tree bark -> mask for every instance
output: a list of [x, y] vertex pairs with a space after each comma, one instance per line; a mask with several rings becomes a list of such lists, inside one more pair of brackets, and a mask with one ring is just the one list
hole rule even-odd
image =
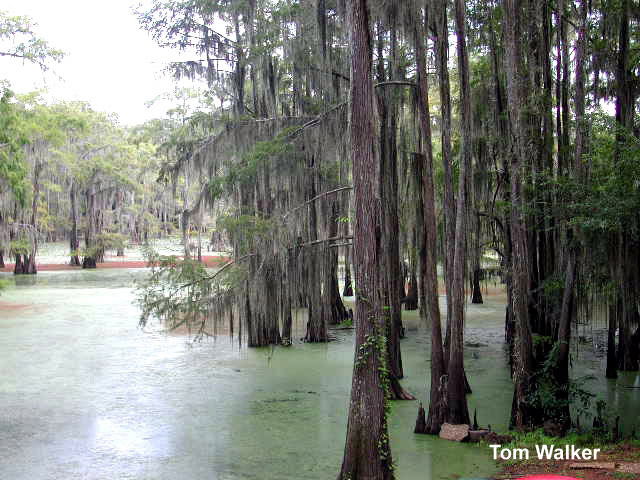
[[[620, 278], [622, 294], [622, 313], [618, 320], [619, 334], [618, 357], [618, 365], [620, 370], [638, 370], [638, 362], [634, 360], [631, 351], [631, 324], [636, 322], [638, 315], [637, 305], [638, 289], [638, 256], [636, 248], [630, 244], [633, 237], [632, 233], [626, 230], [620, 233]], [[622, 0], [619, 30], [618, 51], [616, 81], [617, 82], [616, 119], [619, 125], [628, 132], [634, 131], [634, 108], [635, 98], [629, 63], [630, 49], [630, 34], [629, 29], [631, 4], [629, 0]], [[619, 161], [622, 149], [624, 148], [625, 136], [623, 132], [617, 132], [616, 160]]]
[[404, 300], [404, 309], [410, 311], [417, 310], [418, 306], [418, 285], [416, 272], [415, 266], [411, 266], [409, 276], [408, 292]]
[[426, 304], [425, 309], [427, 320], [431, 325], [431, 379], [429, 412], [426, 421], [422, 418], [425, 412], [420, 408], [415, 430], [418, 433], [438, 434], [446, 418], [447, 381], [443, 347], [437, 278], [437, 228], [435, 210], [435, 199], [433, 169], [432, 134], [428, 107], [429, 103], [425, 45], [425, 25], [428, 21], [422, 19], [422, 14], [418, 9], [413, 35], [418, 81], [418, 107], [423, 149], [423, 194], [424, 228], [423, 234], [424, 242], [424, 260], [421, 270], [423, 290]]
[[[400, 277], [399, 230], [397, 200], [397, 152], [396, 137], [397, 111], [394, 91], [389, 89], [381, 89], [377, 91], [378, 109], [380, 121], [380, 184], [382, 211], [383, 273], [383, 282], [380, 286], [383, 293], [387, 323], [388, 353], [389, 357], [391, 388], [395, 399], [413, 399], [413, 397], [405, 392], [399, 382], [403, 375], [400, 341], [402, 329], [400, 291], [399, 283]], [[382, 26], [378, 24], [377, 52], [378, 56], [377, 74], [379, 83], [387, 79], [384, 63], [384, 43]], [[392, 54], [389, 69], [389, 79], [393, 81], [393, 70], [395, 62], [395, 51], [396, 47], [395, 32], [392, 18], [390, 47]]]
[[510, 175], [511, 190], [510, 195], [511, 200], [510, 229], [512, 249], [511, 267], [512, 283], [512, 311], [515, 321], [515, 331], [513, 377], [515, 386], [511, 417], [511, 426], [524, 429], [537, 421], [528, 401], [534, 370], [533, 346], [528, 313], [528, 294], [529, 282], [526, 234], [522, 213], [521, 170], [525, 155], [524, 146], [525, 140], [522, 127], [523, 102], [522, 95], [521, 70], [520, 3], [515, 0], [505, 0], [505, 34], [507, 101], [511, 131], [511, 139], [513, 154]]
[[357, 289], [355, 319], [356, 330], [354, 367], [344, 456], [338, 480], [390, 480], [394, 478], [387, 423], [386, 405], [389, 387], [384, 375], [388, 370], [385, 342], [379, 267], [382, 259], [381, 230], [380, 176], [379, 163], [375, 149], [376, 143], [374, 92], [371, 76], [372, 49], [366, 0], [352, 0], [348, 5], [351, 34], [351, 95], [350, 130], [354, 186], [355, 221], [354, 232], [354, 261]]
[[35, 157], [33, 171], [33, 195], [31, 208], [30, 229], [30, 252], [20, 255], [16, 255], [16, 260], [14, 268], [14, 274], [37, 274], [36, 261], [36, 257], [38, 246], [38, 234], [37, 223], [38, 217], [37, 212], [38, 206], [38, 202], [40, 198], [40, 176], [44, 167], [43, 161], [39, 158], [39, 154], [34, 150], [38, 147], [33, 146], [34, 151], [32, 152]]
[[468, 55], [466, 44], [466, 33], [464, 4], [463, 0], [456, 0], [455, 4], [458, 59], [458, 67], [460, 74], [460, 80], [462, 135], [458, 194], [456, 210], [456, 226], [453, 271], [453, 294], [451, 324], [450, 356], [448, 366], [448, 422], [455, 424], [466, 424], [470, 422], [466, 398], [466, 389], [463, 356], [464, 335], [465, 271], [465, 251], [467, 232], [466, 210], [467, 206], [467, 194], [466, 189], [467, 177], [471, 172], [471, 108]]
[[[329, 325], [335, 325], [340, 323], [348, 317], [347, 311], [342, 301], [339, 290], [337, 271], [338, 269], [338, 248], [330, 248], [325, 242], [323, 255], [325, 264], [324, 271], [323, 301], [325, 306], [326, 323]], [[329, 220], [329, 227], [328, 232], [329, 238], [337, 237], [338, 233], [338, 206], [336, 202], [332, 202], [331, 207], [331, 214]]]
[[573, 292], [576, 273], [576, 253], [571, 246], [568, 255], [561, 309], [558, 331], [557, 342], [558, 345], [555, 369], [555, 374], [556, 382], [559, 387], [558, 396], [560, 403], [559, 411], [556, 414], [554, 420], [560, 422], [566, 430], [571, 426], [569, 398], [569, 355], [573, 298]]
[[38, 234], [37, 223], [38, 217], [37, 212], [38, 206], [38, 202], [40, 198], [40, 176], [44, 168], [44, 163], [40, 158], [35, 146], [34, 147], [33, 155], [37, 158], [34, 159], [33, 176], [33, 195], [31, 208], [30, 229], [30, 252], [20, 255], [16, 255], [16, 261], [14, 269], [14, 274], [37, 274], [36, 261], [36, 256], [38, 248]]
[[479, 267], [475, 267], [473, 272], [472, 283], [472, 300], [471, 300], [473, 304], [483, 304], [483, 299], [481, 289], [480, 280], [481, 274], [481, 270]]
[[80, 262], [78, 254], [79, 246], [77, 227], [77, 198], [76, 185], [75, 181], [72, 181], [70, 189], [70, 209], [71, 219], [70, 242], [70, 265], [75, 266], [80, 266]]
[[82, 269], [93, 269], [97, 267], [97, 262], [96, 258], [97, 254], [95, 250], [96, 218], [96, 191], [94, 179], [92, 177], [89, 188], [86, 192], [87, 206], [85, 240], [85, 253], [82, 264]]
[[[303, 253], [307, 270], [307, 296], [306, 300], [308, 315], [307, 330], [305, 338], [305, 342], [319, 343], [328, 341], [327, 318], [324, 312], [322, 286], [326, 279], [323, 276], [323, 265], [325, 249], [323, 245], [315, 245], [304, 249]], [[308, 240], [312, 242], [318, 239], [318, 225], [316, 203], [312, 200], [317, 196], [316, 181], [316, 171], [315, 158], [313, 155], [308, 159], [307, 192], [309, 204], [308, 226]], [[326, 296], [329, 291], [325, 291]]]
[[454, 256], [446, 253], [454, 252], [455, 246], [456, 212], [452, 168], [453, 157], [451, 143], [451, 106], [448, 58], [449, 46], [449, 37], [447, 7], [447, 0], [437, 0], [435, 11], [436, 39], [435, 43], [437, 59], [436, 63], [439, 82], [439, 90], [441, 109], [441, 137], [444, 180], [444, 199], [443, 203], [444, 217], [444, 228], [445, 232], [443, 252], [445, 252], [443, 264], [444, 271], [447, 311], [446, 333], [444, 342], [445, 370], [449, 360], [451, 317], [453, 310], [453, 269]]
[[616, 337], [616, 327], [619, 308], [619, 300], [617, 298], [609, 305], [608, 322], [607, 360], [606, 367], [606, 378], [614, 379], [617, 378]]
[[281, 280], [281, 287], [284, 293], [281, 300], [283, 304], [281, 308], [284, 316], [283, 320], [281, 341], [283, 345], [288, 346], [292, 344], [292, 306], [291, 289], [292, 283], [296, 277], [295, 272], [296, 267], [295, 256], [300, 253], [295, 250], [288, 250], [287, 253], [286, 270]]
[[343, 296], [348, 297], [353, 296], [353, 292], [351, 271], [351, 256], [350, 252], [352, 247], [346, 246], [345, 249], [345, 255], [344, 259], [345, 263], [345, 278], [343, 292]]
[[190, 212], [187, 208], [181, 213], [181, 223], [182, 239], [184, 250], [184, 259], [191, 259], [191, 254], [189, 233], [190, 227]]

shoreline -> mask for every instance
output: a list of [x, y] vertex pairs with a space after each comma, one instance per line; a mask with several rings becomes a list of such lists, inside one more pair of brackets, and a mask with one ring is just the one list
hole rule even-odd
[[589, 461], [537, 459], [534, 455], [530, 460], [504, 461], [498, 460], [499, 471], [493, 478], [497, 480], [509, 480], [530, 475], [557, 475], [580, 478], [586, 480], [640, 479], [640, 447], [634, 442], [622, 441], [618, 444], [604, 446], [598, 456], [597, 460]]
[[[83, 269], [86, 270], [94, 270], [120, 268], [124, 269], [141, 268], [149, 268], [149, 263], [145, 260], [114, 260], [98, 263], [96, 269]], [[36, 263], [37, 271], [58, 271], [83, 270], [82, 266], [75, 266], [65, 263]], [[217, 256], [202, 256], [203, 264], [207, 267], [215, 267], [225, 263], [231, 259], [229, 257]], [[12, 273], [14, 268], [15, 263], [6, 263], [4, 268], [0, 268], [0, 272], [8, 273]], [[116, 258], [127, 258], [125, 257], [113, 257]]]

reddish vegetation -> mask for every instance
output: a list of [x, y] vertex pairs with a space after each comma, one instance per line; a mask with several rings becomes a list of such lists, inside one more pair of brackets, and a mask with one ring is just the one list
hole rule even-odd
[[26, 309], [30, 307], [30, 305], [22, 304], [21, 304], [0, 303], [0, 307], [4, 312], [15, 311]]
[[[142, 260], [128, 261], [125, 260], [109, 261], [97, 264], [97, 269], [112, 268], [144, 268], [148, 266], [147, 262]], [[68, 264], [41, 264], [37, 263], [37, 271], [73, 270], [79, 270], [82, 268], [78, 266], [72, 266]], [[203, 256], [202, 259], [204, 264], [208, 267], [214, 267], [224, 263], [229, 260], [227, 257], [215, 256]], [[7, 264], [4, 269], [0, 269], [1, 272], [12, 272], [14, 268], [14, 264]]]

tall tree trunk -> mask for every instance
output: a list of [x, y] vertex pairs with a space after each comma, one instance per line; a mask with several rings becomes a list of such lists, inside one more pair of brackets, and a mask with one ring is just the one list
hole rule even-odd
[[281, 300], [283, 304], [281, 308], [283, 312], [282, 339], [282, 345], [289, 346], [292, 342], [292, 308], [291, 287], [295, 278], [295, 273], [296, 263], [294, 260], [295, 256], [299, 253], [296, 246], [296, 250], [292, 249], [287, 251], [286, 269], [281, 279], [281, 287], [284, 293]]
[[373, 83], [371, 78], [372, 48], [369, 25], [367, 0], [352, 0], [348, 5], [351, 34], [351, 99], [350, 126], [354, 187], [355, 220], [354, 233], [354, 264], [357, 289], [355, 319], [356, 330], [354, 367], [344, 456], [338, 480], [389, 480], [394, 478], [387, 423], [388, 371], [382, 301], [379, 289], [381, 283], [379, 268], [383, 253], [380, 240], [381, 216], [379, 165], [376, 150], [376, 133]]
[[467, 232], [466, 220], [467, 214], [467, 194], [466, 190], [467, 176], [471, 174], [471, 108], [468, 55], [466, 44], [466, 33], [464, 5], [463, 0], [455, 0], [458, 65], [460, 80], [462, 135], [458, 196], [456, 210], [456, 226], [453, 271], [453, 300], [452, 304], [450, 354], [448, 366], [448, 422], [456, 424], [466, 424], [470, 423], [466, 397], [466, 390], [463, 357], [464, 340], [465, 266], [465, 252]]
[[[327, 319], [324, 315], [322, 285], [325, 280], [323, 273], [324, 249], [322, 245], [316, 245], [305, 248], [304, 254], [306, 261], [308, 280], [306, 288], [307, 292], [306, 302], [308, 314], [307, 330], [305, 338], [305, 342], [324, 342], [328, 341]], [[312, 154], [308, 161], [307, 192], [309, 204], [308, 229], [309, 234], [308, 240], [312, 242], [318, 239], [318, 225], [316, 204], [312, 199], [316, 197], [317, 192], [316, 185], [316, 171], [315, 158]]]
[[426, 304], [424, 309], [428, 321], [431, 325], [431, 379], [429, 412], [426, 421], [423, 417], [425, 411], [420, 407], [415, 429], [416, 433], [424, 433], [437, 434], [447, 415], [447, 382], [442, 337], [437, 278], [437, 227], [435, 211], [435, 199], [431, 126], [428, 108], [429, 104], [429, 92], [426, 61], [425, 43], [426, 38], [424, 25], [428, 24], [426, 19], [422, 21], [422, 13], [418, 9], [413, 35], [416, 58], [418, 85], [418, 95], [417, 99], [423, 149], [423, 190], [424, 228], [423, 232], [424, 244], [424, 260], [421, 270], [423, 290]]
[[35, 157], [33, 172], [33, 195], [31, 209], [31, 213], [29, 234], [30, 238], [30, 252], [22, 255], [22, 259], [16, 258], [14, 270], [14, 274], [37, 274], [36, 261], [36, 257], [38, 246], [38, 233], [37, 222], [38, 218], [37, 211], [40, 198], [40, 176], [44, 167], [44, 162], [39, 158], [39, 152], [34, 150], [38, 147], [33, 146], [33, 153]]
[[580, 23], [577, 33], [575, 87], [576, 91], [575, 102], [576, 131], [575, 146], [574, 169], [578, 173], [579, 180], [583, 180], [584, 175], [583, 160], [583, 156], [586, 151], [585, 144], [588, 139], [588, 132], [585, 120], [585, 84], [586, 78], [585, 65], [587, 42], [587, 18], [589, 6], [588, 0], [581, 0], [580, 19]]
[[202, 212], [200, 207], [197, 218], [197, 227], [198, 231], [197, 238], [198, 243], [197, 244], [197, 261], [201, 263], [202, 263], [202, 234], [201, 236], [202, 230]]
[[[411, 395], [404, 391], [399, 382], [403, 375], [400, 340], [402, 330], [401, 307], [398, 283], [400, 279], [399, 230], [397, 200], [397, 152], [396, 137], [397, 111], [394, 91], [383, 88], [378, 90], [377, 102], [380, 121], [380, 185], [382, 209], [383, 277], [382, 289], [387, 319], [387, 331], [391, 389], [395, 399], [414, 399]], [[378, 27], [377, 52], [378, 56], [377, 75], [380, 82], [387, 80], [384, 63], [384, 36], [380, 23]], [[393, 72], [396, 46], [395, 33], [392, 24], [391, 31], [391, 56], [389, 70], [389, 79], [393, 80]]]
[[558, 393], [559, 407], [553, 419], [559, 421], [566, 430], [571, 426], [569, 388], [569, 353], [571, 333], [572, 306], [574, 302], [573, 297], [573, 292], [576, 273], [576, 253], [571, 246], [568, 255], [561, 309], [559, 321], [557, 341], [557, 362], [555, 366], [555, 376], [556, 382], [560, 387]]
[[[545, 53], [552, 49], [551, 34], [551, 7], [546, 1], [542, 7], [542, 76], [543, 90], [542, 99], [543, 131], [542, 135], [543, 143], [541, 150], [541, 170], [551, 172], [555, 170], [554, 159], [553, 112], [553, 103], [551, 61], [551, 57]], [[538, 232], [539, 278], [544, 280], [555, 271], [556, 252], [555, 241], [555, 222], [552, 206], [556, 197], [552, 189], [542, 189], [541, 195], [543, 203], [543, 232]], [[541, 316], [545, 318], [545, 325], [551, 326], [548, 303], [543, 296], [540, 307]], [[555, 325], [544, 334], [552, 336]]]
[[[571, 333], [572, 308], [574, 304], [574, 286], [576, 275], [577, 248], [572, 244], [576, 233], [569, 229], [567, 233], [567, 262], [565, 276], [565, 282], [558, 325], [557, 344], [557, 353], [555, 369], [556, 384], [560, 386], [558, 394], [559, 398], [559, 410], [555, 416], [566, 430], [571, 426], [569, 388], [569, 357]], [[575, 153], [573, 164], [573, 170], [577, 173], [579, 180], [582, 180], [582, 157], [586, 135], [584, 120], [585, 109], [584, 94], [584, 87], [585, 83], [584, 72], [585, 49], [586, 45], [587, 0], [581, 0], [581, 20], [578, 31], [576, 54], [576, 122]]]
[[245, 53], [242, 47], [240, 22], [238, 14], [233, 14], [233, 21], [234, 29], [237, 41], [235, 44], [236, 58], [236, 67], [233, 73], [234, 94], [234, 107], [235, 113], [238, 117], [242, 117], [245, 113], [244, 96], [244, 88], [246, 73], [246, 60]]
[[[638, 315], [637, 305], [638, 293], [638, 255], [636, 246], [630, 245], [635, 235], [628, 230], [624, 230], [620, 235], [620, 276], [622, 295], [622, 313], [618, 321], [619, 331], [618, 362], [620, 370], [638, 370], [638, 362], [632, 357], [631, 325], [636, 322]], [[619, 125], [627, 132], [632, 132], [634, 128], [634, 108], [635, 98], [630, 69], [630, 34], [629, 29], [631, 4], [629, 0], [622, 0], [619, 30], [618, 51], [616, 80], [617, 82], [616, 119]], [[619, 161], [626, 142], [624, 133], [620, 131], [617, 135], [616, 161]]]
[[[344, 286], [342, 295], [345, 297], [349, 296], [353, 296], [352, 278], [351, 271], [351, 256], [352, 246], [346, 245], [344, 249]], [[343, 202], [343, 215], [348, 219], [350, 207], [350, 193], [345, 196]], [[345, 238], [349, 236], [349, 229], [350, 221], [345, 221], [343, 224], [343, 234]], [[346, 173], [340, 175], [345, 182], [347, 176]]]
[[613, 379], [617, 378], [617, 368], [616, 345], [616, 329], [618, 313], [619, 307], [618, 309], [619, 302], [616, 297], [609, 306], [608, 319], [608, 330], [607, 349], [606, 378]]
[[95, 242], [96, 226], [96, 191], [94, 179], [92, 177], [90, 186], [86, 192], [87, 206], [85, 240], [85, 253], [82, 264], [82, 269], [91, 269], [96, 268], [96, 258], [97, 254]]
[[417, 310], [418, 306], [418, 284], [415, 265], [411, 265], [409, 273], [409, 277], [408, 290], [407, 294], [404, 300], [404, 308], [408, 311]]
[[483, 304], [483, 300], [480, 281], [481, 279], [482, 272], [479, 266], [475, 266], [473, 270], [472, 283], [472, 297], [471, 302], [474, 304]]
[[[500, 72], [499, 57], [499, 47], [495, 32], [492, 28], [490, 35], [490, 45], [493, 71], [495, 96], [495, 120], [498, 132], [497, 149], [501, 162], [502, 172], [497, 181], [504, 186], [502, 190], [502, 200], [510, 203], [510, 158], [507, 153], [508, 147], [508, 137], [509, 133], [507, 121], [507, 110]], [[507, 304], [505, 308], [505, 341], [509, 349], [509, 361], [512, 366], [515, 325], [512, 304], [513, 293], [512, 284], [512, 275], [506, 273], [505, 278], [507, 297]], [[501, 260], [501, 265], [504, 270], [510, 270], [512, 261], [512, 245], [509, 214], [505, 214], [501, 221], [496, 218], [496, 222], [501, 228], [504, 250]]]
[[536, 423], [535, 413], [531, 408], [528, 400], [534, 372], [533, 344], [528, 314], [528, 297], [529, 281], [526, 236], [522, 210], [522, 198], [521, 171], [525, 153], [522, 114], [523, 105], [521, 63], [520, 3], [515, 0], [505, 0], [505, 41], [507, 92], [507, 101], [511, 131], [511, 138], [513, 154], [510, 175], [511, 197], [510, 231], [512, 243], [511, 269], [512, 281], [512, 310], [515, 320], [515, 334], [513, 375], [515, 386], [511, 417], [511, 425], [517, 428], [524, 428]]
[[640, 323], [637, 304], [638, 292], [638, 258], [635, 245], [631, 245], [631, 235], [627, 233], [623, 236], [623, 242], [621, 247], [623, 262], [621, 288], [622, 286], [622, 314], [618, 323], [619, 327], [618, 368], [623, 371], [637, 371], [639, 367], [637, 356], [634, 351], [635, 350], [634, 339], [632, 332], [632, 326]]
[[71, 219], [70, 242], [70, 251], [71, 255], [70, 260], [70, 265], [75, 266], [80, 266], [80, 262], [78, 254], [79, 246], [77, 226], [77, 201], [76, 182], [72, 181], [70, 189], [70, 209]]
[[449, 47], [449, 37], [447, 7], [447, 0], [439, 0], [435, 3], [436, 47], [436, 63], [439, 82], [439, 90], [441, 110], [441, 138], [444, 179], [444, 199], [443, 204], [444, 216], [444, 260], [443, 264], [444, 270], [447, 310], [447, 317], [446, 332], [444, 344], [445, 352], [445, 370], [449, 360], [449, 354], [451, 319], [453, 308], [453, 269], [455, 242], [456, 216], [456, 209], [454, 195], [454, 186], [452, 170], [453, 157], [451, 143], [451, 103], [448, 59]]
[[190, 211], [185, 208], [181, 215], [181, 225], [182, 239], [184, 251], [184, 259], [191, 259], [190, 238], [189, 234], [190, 226]]
[[[331, 248], [325, 242], [324, 247], [324, 277], [323, 298], [326, 320], [327, 325], [335, 325], [340, 323], [348, 317], [348, 313], [343, 303], [340, 295], [337, 275], [338, 265], [338, 252], [337, 248]], [[328, 238], [335, 238], [338, 234], [338, 207], [337, 202], [332, 202], [330, 212]]]
[[343, 296], [348, 297], [353, 296], [353, 292], [351, 271], [351, 247], [347, 246], [346, 245], [345, 250], [344, 260], [345, 276], [343, 292]]

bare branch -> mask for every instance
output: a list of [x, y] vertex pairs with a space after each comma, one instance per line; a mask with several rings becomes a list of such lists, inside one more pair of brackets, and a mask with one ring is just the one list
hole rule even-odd
[[354, 187], [350, 186], [342, 186], [344, 187], [339, 187], [335, 189], [321, 193], [301, 204], [290, 210], [283, 215], [283, 220], [287, 218], [288, 215], [298, 210], [320, 198], [336, 193], [347, 190], [350, 190]]
[[373, 86], [377, 87], [392, 86], [408, 86], [412, 87], [417, 88], [417, 85], [413, 82], [407, 81], [398, 80], [394, 81], [386, 81], [377, 83]]

